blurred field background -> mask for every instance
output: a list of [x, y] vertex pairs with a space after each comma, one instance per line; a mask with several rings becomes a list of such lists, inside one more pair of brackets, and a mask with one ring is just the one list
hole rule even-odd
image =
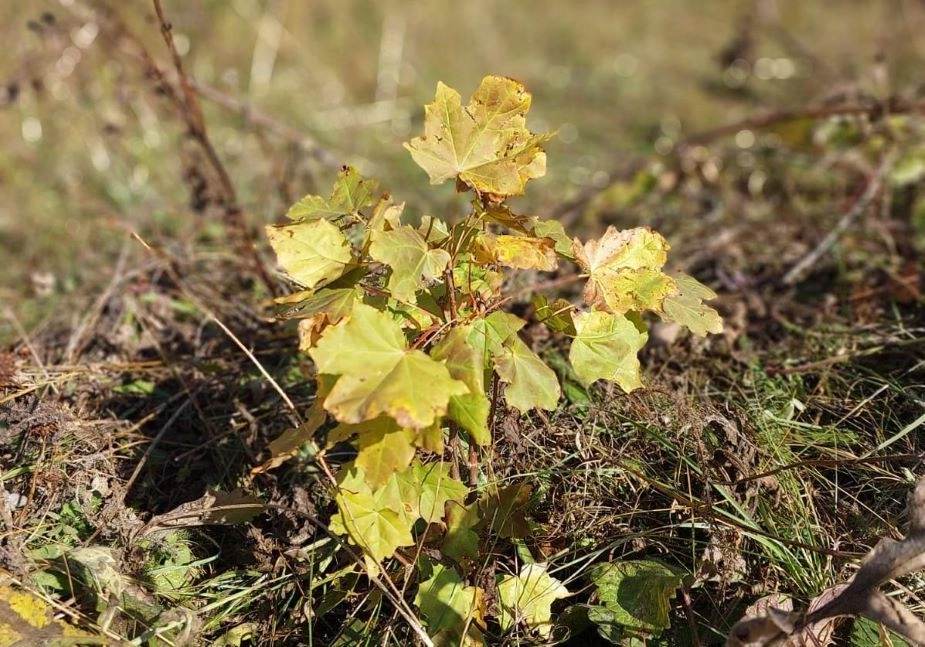
[[[683, 2], [536, 1], [525, 7], [483, 0], [467, 2], [322, 2], [236, 0], [165, 3], [187, 69], [200, 85], [211, 136], [232, 177], [250, 224], [278, 221], [288, 201], [327, 185], [337, 165], [352, 163], [421, 210], [453, 210], [452, 187], [430, 189], [401, 146], [417, 128], [438, 79], [469, 93], [488, 72], [521, 79], [533, 93], [532, 130], [558, 129], [559, 136], [550, 146], [548, 175], [527, 198], [529, 208], [548, 213], [589, 186], [605, 186], [613, 172], [637, 156], [670, 150], [672, 140], [762, 111], [803, 106], [865, 93], [877, 97], [920, 83], [925, 7], [912, 1], [834, 3], [773, 0]], [[140, 245], [126, 242], [129, 230], [148, 238], [187, 241], [208, 235], [213, 219], [193, 209], [184, 174], [197, 160], [183, 159], [183, 125], [174, 107], [159, 94], [139, 55], [143, 46], [169, 77], [172, 69], [149, 2], [10, 1], [0, 7], [2, 42], [6, 43], [0, 66], [0, 244], [4, 257], [0, 294], [7, 311], [0, 323], [0, 339], [11, 340], [16, 326], [32, 329], [52, 313], [61, 314], [108, 280], [120, 251], [134, 256]]]

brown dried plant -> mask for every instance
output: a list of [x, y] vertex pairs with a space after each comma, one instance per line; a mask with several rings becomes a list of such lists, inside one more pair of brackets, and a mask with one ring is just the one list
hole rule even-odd
[[901, 603], [883, 593], [880, 588], [885, 582], [925, 568], [925, 478], [922, 478], [911, 493], [908, 503], [909, 529], [905, 537], [899, 541], [888, 538], [881, 539], [865, 558], [852, 580], [824, 604], [814, 605], [803, 611], [789, 611], [768, 606], [764, 615], [744, 618], [734, 625], [726, 642], [727, 647], [768, 647], [785, 644], [795, 637], [828, 619], [844, 616], [862, 616], [879, 623], [914, 644], [925, 644], [925, 623], [909, 609]]

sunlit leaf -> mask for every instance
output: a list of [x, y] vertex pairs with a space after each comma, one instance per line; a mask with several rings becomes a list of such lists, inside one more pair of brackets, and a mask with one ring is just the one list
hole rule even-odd
[[666, 297], [662, 305], [661, 315], [664, 320], [676, 322], [688, 328], [696, 335], [703, 336], [709, 333], [721, 333], [723, 329], [722, 319], [714, 308], [704, 305], [703, 301], [712, 299], [718, 296], [712, 290], [689, 275], [679, 273], [674, 278], [679, 290], [674, 294]]
[[616, 315], [601, 311], [578, 313], [574, 318], [577, 334], [570, 348], [569, 359], [579, 380], [586, 386], [598, 379], [604, 379], [617, 383], [626, 393], [642, 386], [640, 375], [640, 364], [637, 355], [648, 339], [648, 334], [644, 325], [638, 317]]
[[556, 375], [519, 337], [515, 335], [506, 342], [505, 349], [495, 357], [495, 367], [501, 381], [506, 383], [505, 399], [509, 405], [524, 413], [536, 408], [548, 410], [555, 410], [562, 392]]
[[356, 214], [362, 209], [375, 203], [375, 195], [379, 189], [378, 181], [365, 179], [352, 167], [347, 166], [341, 169], [336, 180], [331, 197], [327, 199], [320, 196], [307, 195], [292, 206], [287, 213], [288, 218], [299, 221], [308, 221], [335, 217], [348, 214]]
[[533, 234], [540, 237], [551, 238], [554, 242], [554, 248], [556, 253], [567, 259], [574, 260], [573, 240], [566, 233], [564, 227], [560, 221], [556, 220], [543, 220], [535, 223], [533, 227]]
[[518, 317], [498, 310], [487, 316], [475, 319], [468, 340], [471, 345], [477, 348], [495, 370], [502, 381], [506, 383], [505, 397], [508, 403], [522, 412], [537, 408], [552, 410], [556, 408], [561, 392], [555, 373], [520, 339], [516, 332], [527, 323]]
[[577, 240], [572, 244], [577, 263], [589, 277], [584, 293], [585, 301], [596, 308], [619, 314], [632, 310], [660, 310], [664, 298], [678, 290], [672, 278], [660, 271], [667, 258], [668, 243], [662, 236], [646, 227], [620, 231], [610, 226], [600, 239], [582, 244]]
[[468, 432], [472, 441], [476, 444], [485, 447], [491, 444], [491, 435], [488, 423], [491, 408], [491, 404], [485, 394], [471, 393], [452, 397], [450, 401], [447, 415], [463, 429]]
[[682, 582], [683, 573], [660, 562], [652, 560], [627, 560], [598, 565], [590, 570], [590, 578], [597, 588], [597, 595], [604, 607], [600, 612], [593, 610], [589, 615], [594, 622], [614, 624], [655, 635], [669, 627], [670, 602]]
[[301, 300], [295, 310], [299, 316], [323, 313], [331, 323], [336, 323], [350, 312], [357, 301], [362, 295], [361, 291], [355, 287], [348, 288], [324, 288], [307, 296], [304, 300]]
[[339, 476], [338, 490], [335, 496], [338, 512], [331, 519], [330, 528], [333, 533], [350, 536], [351, 542], [362, 548], [368, 558], [366, 563], [372, 572], [378, 572], [378, 563], [393, 554], [397, 548], [415, 544], [408, 518], [402, 512], [402, 503], [395, 488], [382, 487], [374, 491], [368, 484], [362, 469], [355, 467], [343, 470]]
[[364, 304], [357, 304], [351, 314], [340, 323], [327, 329], [311, 355], [320, 372], [340, 376], [324, 402], [325, 408], [341, 422], [358, 423], [385, 414], [395, 419], [401, 427], [420, 429], [431, 425], [437, 416], [445, 415], [450, 396], [468, 393], [468, 388], [463, 382], [452, 379], [446, 366], [418, 350], [409, 349], [399, 324], [388, 315]]
[[483, 645], [484, 641], [480, 630], [486, 629], [485, 616], [487, 612], [487, 605], [484, 592], [481, 588], [465, 585], [454, 569], [437, 564], [433, 568], [433, 575], [420, 583], [414, 602], [423, 617], [429, 633], [435, 645], [452, 647]]
[[473, 442], [486, 447], [491, 440], [488, 422], [490, 403], [485, 394], [484, 373], [484, 360], [479, 348], [468, 342], [472, 330], [470, 326], [458, 326], [450, 331], [431, 351], [431, 357], [438, 361], [444, 362], [452, 377], [465, 383], [469, 389], [469, 393], [452, 396], [449, 403], [448, 415], [471, 435]]
[[346, 435], [357, 435], [355, 445], [358, 451], [354, 464], [363, 471], [370, 487], [375, 489], [385, 484], [395, 472], [403, 470], [410, 465], [415, 453], [414, 439], [416, 435], [413, 431], [399, 427], [392, 418], [381, 416], [371, 421], [350, 425], [341, 425], [329, 434], [329, 443], [334, 438], [342, 438]]
[[[444, 450], [444, 429], [439, 420], [432, 424], [418, 431], [414, 439], [415, 446], [425, 451], [440, 455]], [[451, 398], [451, 407], [452, 403], [453, 398]]]
[[514, 315], [500, 311], [495, 311], [487, 316], [475, 319], [472, 324], [472, 329], [468, 339], [469, 343], [480, 351], [483, 357], [491, 358], [501, 353], [510, 339], [521, 329], [526, 325], [526, 321]]
[[542, 271], [554, 271], [558, 264], [558, 257], [555, 252], [553, 239], [521, 236], [484, 234], [479, 240], [485, 252], [495, 262], [506, 267], [517, 269], [534, 269]]
[[40, 598], [25, 591], [16, 590], [6, 585], [0, 585], [0, 645], [11, 647], [33, 645], [45, 645], [49, 647], [62, 647], [80, 645], [111, 645], [110, 639], [94, 635], [76, 628], [61, 620], [56, 620], [50, 606]]
[[425, 134], [405, 144], [416, 163], [428, 173], [433, 184], [456, 178], [482, 193], [505, 196], [522, 194], [527, 180], [545, 175], [545, 154], [539, 146], [548, 136], [537, 136], [527, 130], [524, 119], [532, 100], [521, 83], [503, 77], [487, 76], [473, 95], [468, 106], [462, 107], [460, 94], [442, 83], [438, 83], [434, 102], [425, 107]]
[[421, 217], [421, 223], [417, 230], [424, 239], [429, 243], [440, 243], [449, 237], [449, 230], [446, 222], [440, 219], [429, 215], [426, 215]]
[[423, 463], [416, 459], [409, 469], [397, 473], [395, 477], [401, 500], [410, 514], [414, 519], [421, 518], [430, 523], [438, 523], [444, 519], [447, 501], [463, 502], [469, 491], [463, 483], [450, 475], [448, 463], [442, 462]]
[[499, 622], [502, 628], [506, 630], [521, 622], [544, 637], [549, 637], [552, 628], [551, 617], [551, 606], [557, 600], [572, 595], [561, 582], [548, 574], [544, 564], [533, 563], [523, 566], [519, 574], [502, 577], [497, 585], [500, 610]]
[[372, 216], [368, 220], [366, 227], [369, 236], [375, 231], [394, 230], [401, 227], [401, 215], [404, 209], [405, 204], [401, 203], [397, 204], [393, 203], [390, 197], [384, 196], [375, 205]]
[[315, 289], [334, 280], [343, 275], [352, 259], [350, 246], [344, 234], [334, 225], [326, 220], [313, 220], [289, 225], [267, 226], [266, 231], [270, 243], [276, 253], [279, 265], [287, 275], [299, 284], [309, 289]]
[[431, 249], [421, 234], [410, 226], [406, 225], [398, 229], [389, 231], [373, 231], [369, 252], [372, 258], [389, 266], [392, 270], [388, 283], [388, 288], [393, 297], [401, 301], [414, 302], [416, 292], [441, 275], [450, 260], [450, 254], [442, 249]]

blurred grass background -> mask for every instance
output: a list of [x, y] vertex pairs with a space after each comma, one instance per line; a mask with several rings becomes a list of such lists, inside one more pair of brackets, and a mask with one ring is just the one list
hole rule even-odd
[[[558, 129], [559, 136], [549, 147], [549, 173], [525, 199], [526, 208], [546, 213], [589, 186], [606, 184], [612, 172], [632, 157], [667, 150], [678, 137], [762, 111], [819, 104], [854, 92], [883, 98], [894, 89], [919, 85], [925, 28], [925, 4], [908, 0], [835, 2], [788, 0], [634, 1], [582, 0], [566, 3], [542, 0], [516, 5], [485, 0], [412, 2], [245, 0], [186, 2], [166, 0], [165, 7], [188, 71], [202, 86], [211, 137], [231, 174], [251, 224], [278, 220], [289, 202], [310, 191], [326, 191], [335, 166], [347, 162], [376, 177], [414, 212], [459, 208], [449, 185], [431, 189], [400, 145], [419, 130], [423, 109], [439, 79], [468, 95], [486, 73], [504, 74], [522, 80], [533, 93], [532, 130]], [[0, 34], [6, 46], [0, 62], [0, 243], [4, 262], [0, 280], [0, 343], [38, 326], [51, 314], [65, 314], [107, 283], [121, 252], [130, 260], [141, 250], [127, 233], [136, 230], [144, 239], [182, 244], [215, 238], [217, 219], [193, 209], [184, 175], [197, 160], [184, 158], [183, 122], [146, 73], [138, 53], [145, 48], [170, 78], [169, 58], [148, 1], [12, 0], [0, 5]]]

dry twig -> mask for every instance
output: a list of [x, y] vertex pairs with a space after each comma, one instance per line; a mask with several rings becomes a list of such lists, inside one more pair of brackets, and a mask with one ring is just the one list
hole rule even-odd
[[893, 166], [897, 156], [896, 150], [891, 150], [883, 159], [878, 168], [868, 180], [863, 192], [854, 202], [851, 208], [843, 214], [834, 228], [817, 244], [815, 248], [786, 273], [782, 279], [783, 285], [792, 285], [801, 279], [811, 267], [835, 245], [839, 238], [867, 209], [880, 192], [883, 185], [883, 179]]

